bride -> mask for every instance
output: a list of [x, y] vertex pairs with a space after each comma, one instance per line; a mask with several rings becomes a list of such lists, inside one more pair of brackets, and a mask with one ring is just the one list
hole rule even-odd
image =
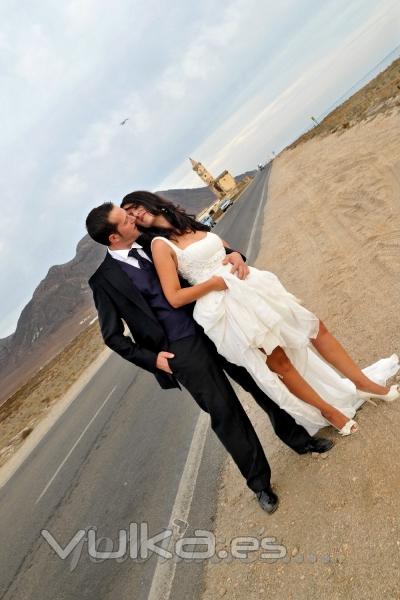
[[[139, 229], [149, 231], [154, 236], [151, 243], [152, 257], [165, 295], [171, 306], [178, 307], [196, 301], [192, 315], [216, 345], [218, 352], [232, 362], [245, 367], [262, 389], [312, 435], [325, 426], [331, 424], [343, 435], [354, 433], [360, 428], [352, 418], [360, 405], [370, 396], [389, 401], [394, 400], [400, 396], [399, 386], [386, 387], [386, 380], [397, 372], [400, 367], [397, 355], [382, 359], [362, 371], [336, 339], [316, 316], [305, 308], [297, 298], [288, 292], [273, 273], [249, 267], [249, 273], [243, 281], [230, 272], [231, 266], [222, 264], [227, 243], [180, 208], [150, 192], [134, 192], [125, 197], [121, 206], [135, 217]], [[188, 280], [192, 287], [181, 287], [179, 275]], [[339, 377], [337, 370], [346, 378]]]

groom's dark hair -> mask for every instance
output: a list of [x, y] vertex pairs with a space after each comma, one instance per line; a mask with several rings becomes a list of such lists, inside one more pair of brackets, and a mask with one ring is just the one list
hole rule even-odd
[[86, 228], [89, 235], [93, 240], [103, 245], [110, 246], [109, 236], [114, 233], [117, 233], [117, 226], [109, 221], [109, 215], [115, 205], [111, 202], [107, 202], [91, 210], [86, 219]]

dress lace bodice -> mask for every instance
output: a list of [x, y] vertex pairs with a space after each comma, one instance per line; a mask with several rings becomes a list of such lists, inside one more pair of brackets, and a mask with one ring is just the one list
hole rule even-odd
[[204, 238], [194, 242], [182, 250], [176, 244], [165, 238], [157, 236], [153, 239], [161, 239], [171, 247], [172, 247], [177, 257], [178, 269], [179, 274], [187, 280], [192, 285], [203, 282], [219, 271], [223, 267], [222, 262], [226, 255], [222, 240], [215, 234], [211, 232], [207, 232]]

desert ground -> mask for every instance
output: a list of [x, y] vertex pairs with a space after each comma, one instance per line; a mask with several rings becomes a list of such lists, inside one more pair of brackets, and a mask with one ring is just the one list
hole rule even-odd
[[9, 398], [0, 408], [0, 467], [7, 462], [37, 425], [47, 415], [49, 411], [65, 394], [104, 349], [104, 343], [100, 334], [98, 322], [95, 322], [68, 344], [59, 354], [46, 364], [22, 387]]
[[[242, 395], [242, 399], [259, 435], [271, 464], [273, 485], [280, 498], [280, 507], [273, 515], [263, 514], [254, 496], [246, 487], [233, 462], [228, 460], [222, 479], [214, 531], [218, 549], [229, 551], [230, 540], [237, 536], [274, 537], [286, 550], [286, 556], [274, 561], [262, 559], [259, 551], [250, 552], [247, 560], [235, 558], [207, 563], [203, 599], [227, 598], [309, 600], [400, 598], [400, 532], [399, 459], [400, 403], [365, 403], [356, 416], [361, 432], [343, 439], [330, 427], [321, 432], [336, 441], [335, 447], [326, 455], [298, 456], [276, 439], [264, 414], [248, 396]], [[351, 125], [329, 134], [323, 129], [282, 153], [273, 163], [264, 218], [262, 249], [255, 266], [275, 272], [288, 289], [304, 301], [305, 305], [320, 317], [362, 367], [400, 350], [400, 120], [399, 97], [382, 102], [379, 95], [373, 101], [381, 108], [365, 118], [365, 110], [360, 111]]]

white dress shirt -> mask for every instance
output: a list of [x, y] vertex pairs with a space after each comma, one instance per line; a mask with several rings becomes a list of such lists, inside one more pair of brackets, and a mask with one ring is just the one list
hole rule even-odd
[[152, 262], [148, 255], [146, 254], [141, 245], [136, 242], [134, 242], [131, 247], [131, 248], [125, 249], [116, 250], [112, 250], [108, 247], [108, 251], [113, 258], [129, 264], [140, 269], [138, 261], [136, 258], [128, 256], [129, 251], [133, 248], [137, 248], [141, 256]]

